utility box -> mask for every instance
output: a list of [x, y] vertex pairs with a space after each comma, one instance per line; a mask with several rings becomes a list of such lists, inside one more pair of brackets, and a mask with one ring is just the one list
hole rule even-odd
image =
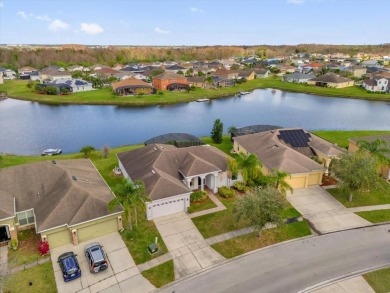
[[154, 254], [158, 253], [159, 250], [157, 245], [155, 244], [157, 243], [153, 243], [148, 245], [148, 250], [150, 254]]

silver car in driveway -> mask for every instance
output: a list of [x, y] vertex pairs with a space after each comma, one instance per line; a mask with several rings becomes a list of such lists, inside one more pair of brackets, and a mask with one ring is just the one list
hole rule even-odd
[[106, 256], [102, 246], [98, 242], [94, 242], [90, 244], [86, 246], [85, 245], [84, 251], [91, 274], [92, 273], [98, 273], [98, 272], [106, 270], [108, 267], [108, 260]]

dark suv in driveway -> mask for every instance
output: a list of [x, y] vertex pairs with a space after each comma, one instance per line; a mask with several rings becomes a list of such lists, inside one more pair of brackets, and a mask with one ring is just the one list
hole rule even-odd
[[72, 252], [67, 252], [63, 254], [61, 254], [58, 258], [58, 262], [61, 269], [64, 281], [67, 282], [77, 278], [81, 276], [81, 270], [78, 262], [76, 257], [77, 255]]
[[107, 258], [104, 252], [103, 247], [97, 242], [95, 242], [85, 246], [84, 250], [88, 265], [91, 273], [97, 273], [101, 271], [106, 270], [108, 267], [108, 263]]

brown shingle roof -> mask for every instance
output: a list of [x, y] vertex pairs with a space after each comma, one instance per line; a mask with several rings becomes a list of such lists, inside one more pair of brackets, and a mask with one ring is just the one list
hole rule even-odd
[[[38, 232], [60, 226], [67, 225], [73, 225], [122, 211], [120, 207], [114, 212], [109, 212], [107, 208], [107, 203], [114, 198], [110, 190], [93, 165], [89, 160], [81, 159], [77, 160], [57, 160], [55, 165], [48, 161], [22, 165], [0, 169], [0, 192], [2, 216], [6, 214], [14, 215], [13, 208], [13, 197], [15, 197], [15, 208], [16, 212], [34, 209], [37, 231]], [[77, 181], [72, 180], [72, 176], [76, 176]]]
[[129, 176], [133, 180], [141, 180], [145, 182], [146, 190], [151, 199], [155, 200], [177, 195], [190, 192], [190, 190], [183, 182], [183, 175], [189, 177], [214, 172], [223, 171], [227, 171], [227, 155], [215, 148], [210, 146], [195, 146], [183, 148], [177, 148], [171, 145], [150, 144], [141, 148], [118, 154], [118, 158]]
[[[350, 138], [349, 141], [356, 143], [359, 141], [365, 141], [372, 142], [378, 139], [382, 140], [386, 142], [388, 147], [390, 147], [390, 134], [385, 134], [381, 135], [376, 135], [361, 137], [354, 138]], [[390, 153], [388, 153], [387, 152], [386, 157], [390, 158]]]
[[135, 78], [131, 78], [131, 77], [115, 83], [114, 82], [112, 86], [114, 90], [119, 89], [117, 88], [134, 87], [151, 87], [153, 86], [141, 80]]

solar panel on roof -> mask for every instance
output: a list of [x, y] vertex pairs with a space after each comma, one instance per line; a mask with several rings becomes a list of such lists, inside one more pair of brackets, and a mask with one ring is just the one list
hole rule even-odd
[[278, 135], [278, 138], [282, 140], [286, 143], [291, 145], [293, 147], [308, 147], [311, 135], [308, 133], [306, 133], [301, 129], [297, 130], [281, 130], [279, 131], [280, 135]]

